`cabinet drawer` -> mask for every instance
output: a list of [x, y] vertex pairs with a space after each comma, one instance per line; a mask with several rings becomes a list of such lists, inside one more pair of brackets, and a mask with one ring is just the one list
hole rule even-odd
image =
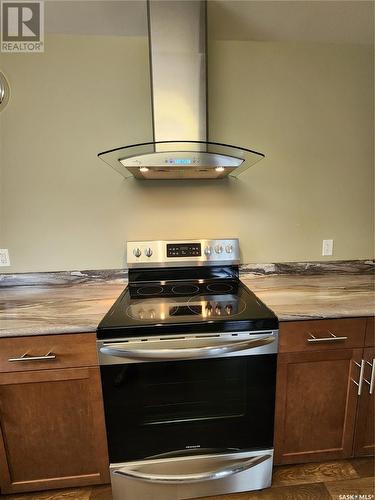
[[78, 367], [95, 366], [98, 364], [96, 350], [96, 336], [92, 333], [85, 334], [70, 334], [4, 338], [0, 338], [0, 372], [11, 372], [57, 368]]
[[366, 318], [348, 319], [316, 320], [290, 322], [280, 322], [279, 352], [292, 352], [346, 348], [363, 347], [364, 343], [366, 327]]
[[370, 316], [367, 320], [366, 330], [365, 345], [371, 347], [371, 346], [375, 346], [375, 318]]

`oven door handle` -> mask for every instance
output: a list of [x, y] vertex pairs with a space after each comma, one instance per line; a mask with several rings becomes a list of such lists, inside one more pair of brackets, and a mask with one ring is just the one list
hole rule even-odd
[[261, 337], [257, 337], [249, 340], [226, 343], [218, 343], [200, 347], [194, 347], [162, 349], [151, 349], [143, 348], [139, 349], [133, 348], [126, 349], [116, 347], [110, 344], [101, 347], [99, 351], [103, 354], [113, 356], [139, 360], [171, 360], [194, 359], [216, 357], [229, 353], [245, 350], [269, 344], [275, 341], [277, 337], [273, 335], [268, 335]]
[[113, 474], [152, 483], [177, 484], [187, 484], [221, 479], [249, 469], [273, 457], [270, 454], [256, 456], [245, 460], [235, 460], [227, 466], [202, 472], [198, 472], [185, 474], [158, 474], [142, 471], [142, 466], [139, 466], [136, 470], [126, 466], [113, 471]]

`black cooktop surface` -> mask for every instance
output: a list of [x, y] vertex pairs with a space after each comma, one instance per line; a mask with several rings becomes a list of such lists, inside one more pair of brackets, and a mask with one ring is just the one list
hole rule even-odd
[[139, 281], [131, 282], [125, 289], [101, 322], [97, 332], [99, 339], [168, 334], [194, 332], [229, 332], [253, 330], [269, 330], [278, 328], [278, 321], [273, 312], [264, 304], [236, 277], [219, 279], [167, 280]]

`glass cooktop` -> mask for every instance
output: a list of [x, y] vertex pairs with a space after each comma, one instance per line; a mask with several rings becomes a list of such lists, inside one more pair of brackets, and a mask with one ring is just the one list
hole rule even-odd
[[130, 283], [123, 292], [101, 322], [98, 328], [98, 338], [169, 334], [189, 332], [214, 332], [256, 330], [268, 330], [277, 328], [277, 317], [238, 279], [229, 279], [207, 280], [200, 279], [188, 281], [159, 281]]

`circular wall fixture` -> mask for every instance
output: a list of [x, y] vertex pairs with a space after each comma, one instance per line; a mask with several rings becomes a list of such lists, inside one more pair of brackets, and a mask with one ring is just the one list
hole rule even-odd
[[0, 74], [0, 111], [4, 110], [3, 109], [7, 104], [9, 100], [10, 96], [10, 87], [8, 82], [5, 76], [1, 71]]

